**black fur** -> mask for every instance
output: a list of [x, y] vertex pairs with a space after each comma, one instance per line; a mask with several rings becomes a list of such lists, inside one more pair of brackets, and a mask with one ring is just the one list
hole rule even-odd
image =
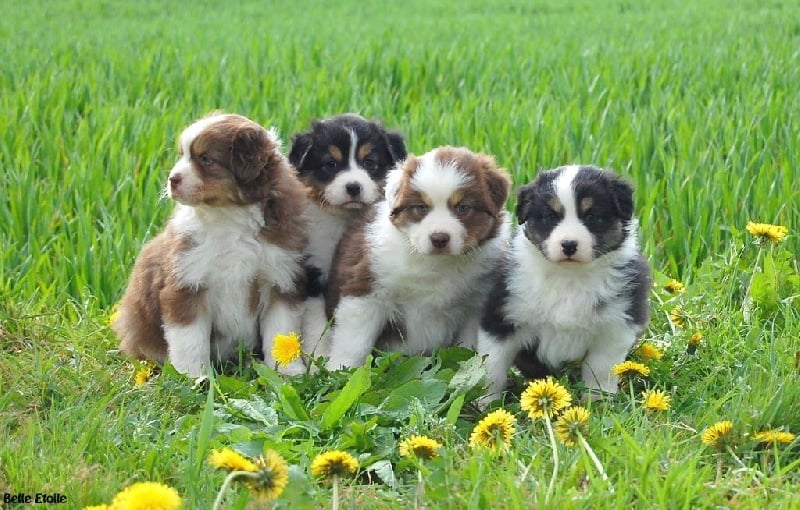
[[531, 345], [522, 349], [515, 357], [514, 364], [524, 377], [531, 380], [544, 378], [551, 375], [555, 375], [554, 371], [546, 365], [540, 361], [536, 353], [538, 345], [538, 339], [534, 339]]
[[327, 283], [323, 278], [321, 269], [305, 261], [303, 263], [306, 275], [306, 297], [324, 297], [326, 292]]
[[508, 279], [506, 270], [500, 271], [500, 276], [496, 281], [486, 300], [486, 304], [481, 319], [481, 328], [490, 333], [501, 340], [507, 337], [513, 333], [516, 327], [513, 323], [509, 322], [505, 317], [504, 308], [509, 296], [509, 292], [507, 286]]
[[649, 264], [645, 257], [641, 254], [636, 258], [631, 260], [625, 268], [626, 277], [629, 278], [630, 284], [628, 296], [630, 300], [627, 310], [630, 323], [644, 327], [648, 323], [650, 311], [648, 297], [652, 284], [652, 278]]
[[[289, 155], [289, 161], [297, 170], [302, 180], [324, 183], [330, 182], [336, 174], [348, 168], [351, 140], [350, 131], [355, 132], [359, 145], [357, 149], [368, 144], [373, 148], [369, 154], [358, 162], [370, 175], [373, 180], [379, 181], [385, 178], [386, 174], [397, 162], [406, 158], [407, 152], [403, 137], [400, 133], [386, 130], [378, 121], [369, 121], [357, 115], [351, 114], [343, 114], [323, 120], [312, 121], [310, 130], [292, 136], [292, 145]], [[337, 149], [343, 157], [338, 161], [330, 151], [331, 146]]]

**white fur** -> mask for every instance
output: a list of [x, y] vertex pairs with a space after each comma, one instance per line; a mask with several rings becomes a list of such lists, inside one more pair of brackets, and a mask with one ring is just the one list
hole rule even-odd
[[[324, 200], [329, 204], [336, 206], [343, 206], [348, 208], [361, 209], [379, 199], [381, 195], [381, 189], [378, 183], [374, 181], [367, 171], [358, 164], [356, 154], [358, 139], [354, 131], [349, 130], [351, 140], [347, 170], [338, 173], [332, 181], [326, 185], [323, 195]], [[361, 194], [356, 199], [347, 194], [346, 184], [360, 184]]]
[[[213, 124], [228, 117], [228, 114], [219, 114], [200, 119], [184, 129], [179, 138], [179, 145], [182, 153], [169, 173], [169, 179], [163, 193], [175, 201], [188, 204], [193, 203], [198, 196], [203, 184], [201, 176], [196, 170], [191, 158], [191, 144], [203, 131]], [[268, 138], [280, 149], [282, 144], [276, 129], [273, 127], [267, 130]], [[172, 183], [173, 178], [180, 178], [180, 183], [176, 188]]]
[[577, 242], [577, 252], [569, 257], [573, 260], [579, 262], [588, 262], [592, 260], [594, 244], [594, 237], [585, 225], [580, 221], [576, 207], [576, 202], [572, 186], [575, 176], [579, 170], [580, 166], [566, 166], [554, 182], [555, 194], [564, 208], [564, 217], [544, 243], [543, 249], [549, 259], [553, 261], [567, 260], [562, 248], [562, 242], [567, 241]]
[[[636, 229], [636, 220], [631, 221], [629, 234], [620, 248], [588, 263], [554, 263], [546, 259], [542, 254], [525, 236], [522, 229], [515, 235], [510, 252], [509, 297], [503, 312], [509, 322], [516, 324], [517, 328], [512, 336], [500, 340], [481, 328], [478, 338], [478, 352], [486, 356], [488, 393], [489, 399], [499, 396], [506, 384], [508, 370], [512, 365], [515, 355], [535, 338], [539, 338], [538, 355], [541, 360], [556, 369], [571, 361], [582, 361], [582, 377], [587, 387], [615, 393], [618, 381], [611, 373], [612, 366], [623, 361], [641, 331], [639, 327], [628, 323], [627, 303], [618, 297], [625, 294], [628, 281], [618, 268], [638, 255]], [[600, 308], [595, 307], [600, 301], [606, 304]], [[575, 200], [563, 200], [569, 204]]]
[[[215, 345], [216, 355], [222, 358], [232, 354], [241, 344], [248, 349], [253, 348], [258, 340], [258, 327], [260, 322], [262, 334], [264, 354], [269, 357], [274, 334], [300, 330], [298, 312], [282, 308], [283, 304], [270, 299], [272, 287], [288, 293], [295, 289], [295, 277], [301, 270], [299, 263], [300, 254], [264, 242], [258, 232], [264, 225], [263, 215], [257, 205], [245, 207], [226, 207], [188, 206], [178, 204], [170, 224], [176, 233], [192, 238], [193, 247], [179, 256], [176, 265], [176, 276], [183, 285], [197, 289], [205, 289], [205, 301], [198, 311], [194, 323], [187, 325], [164, 324], [170, 360], [178, 370], [193, 376], [200, 375], [209, 366], [212, 353], [209, 344], [212, 322], [217, 335]], [[253, 281], [259, 282], [261, 298], [255, 314], [251, 311], [250, 298]]]
[[[334, 251], [352, 216], [348, 214], [337, 214], [322, 209], [315, 202], [309, 202], [304, 212], [308, 227], [308, 245], [305, 252], [308, 257], [308, 263], [320, 270], [323, 281], [327, 281], [329, 277]], [[324, 295], [319, 297], [310, 297], [305, 300], [302, 322], [302, 339], [304, 352], [312, 353], [316, 356], [326, 356], [328, 352], [328, 346], [326, 330], [328, 326]]]
[[422, 193], [428, 201], [429, 211], [421, 221], [401, 226], [408, 237], [414, 250], [422, 254], [431, 254], [437, 250], [432, 243], [431, 236], [436, 233], [449, 235], [449, 239], [445, 253], [457, 256], [463, 252], [467, 232], [460, 220], [451, 212], [449, 205], [449, 200], [453, 193], [471, 183], [473, 178], [462, 171], [453, 163], [443, 163], [436, 159], [436, 152], [432, 151], [421, 158], [420, 165], [410, 180], [410, 184], [412, 188]]
[[364, 296], [343, 298], [336, 311], [336, 325], [333, 330], [328, 368], [335, 369], [360, 365], [375, 345], [376, 340], [387, 320], [402, 323], [407, 333], [404, 339], [397, 338], [389, 348], [409, 354], [428, 353], [434, 349], [458, 343], [474, 349], [477, 340], [475, 319], [478, 315], [480, 304], [491, 283], [489, 276], [507, 246], [510, 233], [510, 218], [503, 211], [498, 235], [465, 255], [425, 255], [411, 248], [407, 237], [392, 224], [389, 215], [391, 207], [388, 201], [379, 203], [376, 219], [367, 227], [366, 238], [373, 277], [373, 292]]

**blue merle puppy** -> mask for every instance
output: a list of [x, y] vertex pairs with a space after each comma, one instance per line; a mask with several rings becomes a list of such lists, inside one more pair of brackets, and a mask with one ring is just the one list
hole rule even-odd
[[478, 352], [486, 357], [488, 374], [486, 402], [498, 397], [506, 386], [508, 369], [515, 363], [526, 377], [537, 378], [557, 372], [569, 363], [580, 363], [583, 382], [590, 389], [613, 393], [617, 391], [618, 380], [611, 372], [612, 367], [624, 360], [649, 321], [648, 293], [651, 286], [650, 265], [638, 249], [637, 234], [638, 221], [634, 218], [633, 190], [631, 185], [612, 172], [592, 166], [564, 166], [538, 174], [534, 181], [519, 189], [516, 215], [521, 226], [514, 238], [504, 267], [484, 308], [478, 340]]

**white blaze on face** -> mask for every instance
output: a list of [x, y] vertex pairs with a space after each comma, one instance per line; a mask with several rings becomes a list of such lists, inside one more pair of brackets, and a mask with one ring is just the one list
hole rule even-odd
[[348, 156], [348, 165], [347, 169], [338, 173], [335, 177], [325, 188], [323, 195], [326, 202], [332, 205], [350, 208], [361, 208], [376, 201], [380, 196], [381, 192], [380, 188], [365, 169], [358, 164], [356, 154], [357, 154], [358, 140], [356, 133], [350, 129], [350, 148]]
[[170, 172], [166, 188], [166, 194], [171, 198], [179, 202], [191, 203], [202, 187], [202, 179], [192, 164], [190, 147], [193, 142], [201, 133], [211, 125], [225, 117], [225, 115], [216, 115], [195, 121], [180, 134], [179, 145], [182, 153]]
[[[457, 255], [462, 253], [467, 232], [463, 224], [450, 210], [450, 200], [454, 193], [470, 184], [473, 179], [451, 162], [443, 162], [435, 158], [436, 152], [421, 157], [421, 164], [413, 175], [410, 182], [412, 188], [420, 192], [426, 200], [429, 212], [417, 223], [412, 223], [407, 226], [407, 234], [410, 241], [417, 251], [424, 254], [437, 253]], [[447, 239], [445, 246], [441, 247], [443, 239]], [[436, 246], [437, 241], [440, 246]]]
[[591, 262], [593, 257], [594, 237], [580, 220], [578, 214], [576, 198], [573, 185], [575, 177], [579, 170], [579, 166], [567, 166], [553, 182], [555, 195], [563, 210], [563, 218], [553, 230], [543, 244], [545, 256], [552, 261], [557, 262], [568, 260], [579, 262]]

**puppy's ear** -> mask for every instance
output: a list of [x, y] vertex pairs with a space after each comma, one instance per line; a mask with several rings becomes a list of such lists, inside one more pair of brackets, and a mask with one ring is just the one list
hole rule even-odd
[[391, 155], [394, 162], [403, 161], [407, 156], [407, 150], [405, 145], [403, 136], [401, 133], [394, 131], [387, 131], [386, 136], [387, 144]]
[[515, 213], [519, 224], [524, 224], [527, 220], [531, 213], [531, 209], [534, 195], [535, 192], [533, 183], [529, 183], [519, 188], [517, 192], [517, 203]]
[[306, 156], [312, 145], [313, 139], [311, 132], [296, 133], [292, 138], [292, 145], [288, 157], [290, 163], [298, 170], [302, 166]]
[[618, 214], [623, 220], [631, 220], [634, 211], [633, 192], [633, 186], [625, 180], [618, 176], [609, 172], [609, 184], [610, 188]]
[[260, 126], [248, 125], [238, 129], [234, 136], [231, 147], [231, 166], [239, 181], [246, 184], [252, 182], [260, 176], [270, 159], [273, 145], [265, 129]]
[[397, 163], [395, 167], [389, 170], [387, 174], [384, 189], [384, 193], [387, 200], [390, 204], [393, 204], [399, 193], [405, 175], [412, 173], [419, 164], [419, 159], [409, 154], [405, 159]]
[[511, 180], [506, 170], [497, 166], [493, 158], [483, 154], [478, 155], [481, 166], [483, 167], [490, 198], [498, 211], [504, 208], [510, 192]]

